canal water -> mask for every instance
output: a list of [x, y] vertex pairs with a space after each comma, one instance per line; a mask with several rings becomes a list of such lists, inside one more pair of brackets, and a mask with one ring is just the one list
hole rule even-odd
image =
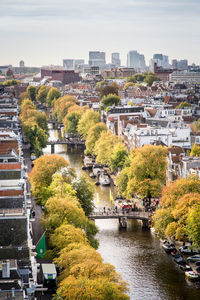
[[[129, 283], [130, 295], [131, 300], [200, 300], [200, 289], [197, 289], [193, 283], [186, 280], [184, 274], [173, 261], [171, 256], [167, 255], [161, 247], [160, 243], [152, 231], [143, 229], [139, 221], [129, 220], [127, 231], [120, 231], [118, 225], [118, 220], [95, 220], [96, 224], [99, 228], [99, 232], [97, 236], [100, 244], [98, 249], [105, 261], [110, 263], [115, 266], [117, 272], [121, 274], [122, 278]], [[110, 198], [110, 192], [115, 198], [116, 192], [113, 187], [105, 187], [95, 186], [95, 203], [96, 209], [100, 209], [104, 207], [112, 207], [113, 204]], [[82, 171], [82, 155], [79, 153], [67, 153], [67, 145], [55, 145], [55, 153], [65, 157], [76, 170], [77, 174], [89, 174], [85, 171]], [[50, 140], [57, 139], [57, 132], [50, 129]], [[51, 153], [50, 145], [44, 149], [44, 153]], [[90, 181], [94, 183], [96, 181], [89, 178]]]

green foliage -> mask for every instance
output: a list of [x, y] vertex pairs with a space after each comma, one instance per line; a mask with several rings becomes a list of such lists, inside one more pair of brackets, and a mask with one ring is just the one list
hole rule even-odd
[[73, 133], [75, 135], [79, 134], [78, 133], [78, 128], [77, 130], [78, 124], [82, 114], [81, 113], [80, 111], [72, 111], [68, 113], [64, 119], [63, 123], [64, 123], [65, 132], [68, 133]]
[[192, 156], [199, 157], [200, 153], [200, 146], [199, 146], [196, 144], [194, 144], [191, 149], [190, 156]]
[[193, 124], [193, 125], [195, 132], [200, 132], [200, 120], [199, 118], [197, 122], [196, 120]]
[[99, 113], [92, 110], [87, 110], [82, 116], [80, 120], [79, 119], [78, 127], [78, 131], [81, 136], [85, 139], [87, 138], [89, 130], [92, 127], [97, 123], [100, 121], [100, 117]]
[[200, 247], [200, 204], [197, 205], [195, 205], [191, 210], [190, 208], [187, 218], [187, 224], [186, 229], [189, 239], [191, 239], [193, 242], [193, 246], [198, 247]]
[[153, 74], [148, 74], [146, 77], [145, 75], [144, 82], [148, 84], [148, 86], [152, 86], [153, 82], [156, 81], [160, 81], [161, 79], [157, 77]]
[[115, 172], [122, 169], [123, 168], [125, 163], [128, 156], [127, 150], [126, 149], [124, 145], [120, 143], [119, 143], [115, 145], [112, 153], [110, 158], [110, 162], [109, 164], [111, 168], [112, 171]]
[[47, 102], [47, 96], [50, 89], [50, 88], [51, 87], [47, 86], [42, 85], [41, 87], [40, 85], [38, 92], [37, 91], [37, 96], [36, 98], [37, 102], [43, 104]]
[[84, 176], [81, 176], [80, 178], [73, 182], [73, 187], [76, 192], [76, 195], [87, 217], [88, 216], [92, 213], [92, 212], [94, 208], [94, 204], [93, 200], [94, 196], [94, 189], [93, 187]]
[[86, 154], [90, 154], [95, 155], [95, 145], [96, 143], [100, 137], [102, 133], [107, 131], [107, 126], [103, 123], [98, 123], [96, 124], [90, 128], [88, 134], [85, 145], [86, 145], [86, 149], [85, 152]]
[[120, 102], [120, 97], [114, 94], [109, 94], [105, 96], [101, 99], [101, 105], [103, 109], [107, 108], [107, 107], [115, 105], [116, 107]]
[[164, 238], [166, 237], [166, 233], [165, 232], [168, 225], [174, 221], [174, 219], [172, 215], [171, 210], [168, 208], [163, 208], [158, 210], [157, 210], [153, 217], [152, 218], [154, 229], [156, 233], [160, 238]]
[[110, 164], [110, 158], [113, 152], [114, 147], [117, 143], [121, 142], [121, 139], [117, 136], [109, 132], [102, 132], [101, 136], [100, 137], [95, 144], [95, 154], [97, 155], [96, 160], [99, 164], [100, 163], [108, 165]]
[[61, 95], [60, 91], [56, 88], [54, 88], [52, 87], [48, 92], [47, 96], [46, 100], [47, 98], [47, 104], [50, 106], [52, 106], [54, 100], [58, 99]]
[[32, 85], [28, 86], [26, 91], [27, 91], [29, 98], [31, 101], [36, 101], [37, 89], [35, 86], [30, 86]]
[[12, 86], [17, 85], [21, 82], [19, 80], [11, 79], [12, 80], [7, 80], [3, 82], [3, 86]]

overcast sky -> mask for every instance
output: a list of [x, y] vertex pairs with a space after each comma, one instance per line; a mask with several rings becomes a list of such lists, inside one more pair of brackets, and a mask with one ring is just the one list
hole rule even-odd
[[106, 60], [110, 63], [110, 56], [111, 52], [120, 52], [123, 65], [126, 63], [126, 55], [129, 50], [136, 50], [145, 55], [147, 64], [154, 53], [162, 53], [169, 56], [170, 60], [174, 58], [183, 59], [187, 57], [190, 63], [194, 62], [200, 64], [200, 0], [0, 0], [0, 65], [8, 64], [17, 65], [22, 58], [25, 62], [26, 66], [38, 66], [50, 64], [62, 64], [62, 58], [83, 58], [88, 62], [88, 51], [93, 50], [106, 51]]

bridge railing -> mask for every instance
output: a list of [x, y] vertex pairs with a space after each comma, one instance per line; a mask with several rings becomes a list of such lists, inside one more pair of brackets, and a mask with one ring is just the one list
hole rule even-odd
[[108, 217], [131, 217], [147, 219], [149, 218], [151, 214], [150, 212], [136, 211], [128, 211], [130, 212], [122, 211], [114, 211], [110, 210], [112, 211], [96, 211], [91, 214], [90, 217]]

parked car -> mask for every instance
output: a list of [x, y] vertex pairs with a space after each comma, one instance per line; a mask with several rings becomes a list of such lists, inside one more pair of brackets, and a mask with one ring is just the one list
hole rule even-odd
[[174, 257], [174, 261], [178, 264], [185, 264], [185, 261], [181, 255], [177, 254], [175, 254]]
[[191, 254], [189, 255], [195, 254], [192, 249], [188, 246], [183, 246], [179, 248], [179, 250], [181, 253], [182, 254], [188, 255]]
[[200, 261], [196, 261], [195, 264], [196, 266], [200, 266]]
[[200, 261], [200, 255], [198, 254], [191, 256], [187, 258], [187, 262], [195, 262]]

